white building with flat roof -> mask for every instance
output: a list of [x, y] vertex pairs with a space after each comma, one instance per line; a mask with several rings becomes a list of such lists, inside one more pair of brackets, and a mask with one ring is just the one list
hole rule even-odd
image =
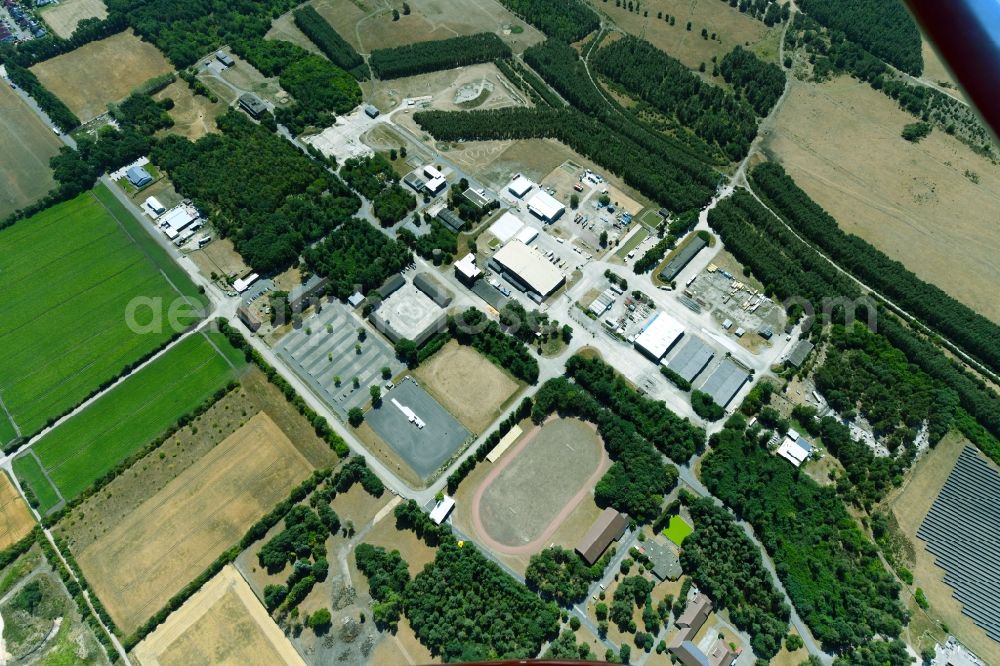
[[156, 197], [150, 196], [146, 200], [144, 205], [146, 212], [154, 218], [164, 213], [166, 209], [160, 201]]
[[547, 223], [552, 223], [562, 215], [565, 210], [565, 206], [563, 204], [543, 190], [537, 190], [527, 201], [528, 210]]
[[541, 300], [547, 297], [564, 283], [565, 278], [559, 270], [536, 250], [515, 239], [505, 245], [493, 255], [492, 261], [510, 282], [524, 291], [535, 292]]
[[492, 223], [488, 230], [500, 243], [504, 244], [514, 238], [525, 225], [519, 218], [510, 211], [505, 211], [502, 216]]
[[650, 321], [646, 323], [639, 335], [634, 339], [634, 347], [654, 360], [658, 362], [684, 333], [683, 325], [662, 312], [654, 315]]
[[508, 186], [510, 193], [519, 198], [523, 198], [534, 186], [534, 183], [519, 173]]
[[475, 254], [470, 253], [454, 263], [454, 269], [456, 277], [465, 284], [470, 285], [476, 281], [483, 272], [476, 266]]
[[198, 218], [196, 212], [185, 206], [178, 206], [165, 214], [159, 221], [160, 226], [169, 238], [173, 239], [182, 231], [193, 224]]
[[521, 241], [526, 245], [528, 245], [537, 238], [539, 231], [535, 228], [529, 225], [525, 225], [516, 235], [516, 239]]
[[259, 275], [257, 273], [253, 273], [242, 279], [238, 279], [233, 282], [233, 286], [234, 290], [241, 294], [245, 292], [249, 287], [259, 279]]

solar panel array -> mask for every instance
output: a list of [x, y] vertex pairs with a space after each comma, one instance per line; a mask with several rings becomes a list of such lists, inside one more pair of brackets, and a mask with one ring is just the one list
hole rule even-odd
[[974, 448], [967, 446], [962, 452], [955, 467], [916, 534], [927, 543], [926, 549], [935, 556], [937, 564], [945, 570], [944, 581], [954, 589], [954, 597], [962, 603], [964, 612], [994, 640], [1000, 642], [1000, 474], [978, 455]]

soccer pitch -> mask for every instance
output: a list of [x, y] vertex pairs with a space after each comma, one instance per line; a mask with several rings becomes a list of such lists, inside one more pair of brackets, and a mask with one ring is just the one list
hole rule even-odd
[[[24, 438], [40, 430], [48, 420], [66, 412], [129, 365], [162, 345], [173, 333], [166, 324], [154, 333], [138, 334], [129, 329], [125, 316], [129, 302], [136, 298], [162, 299], [164, 309], [182, 295], [199, 307], [204, 302], [194, 285], [166, 253], [107, 189], [102, 186], [0, 230], [0, 272], [5, 286], [0, 298], [0, 350], [0, 397]], [[148, 310], [140, 311], [136, 319], [148, 320]], [[0, 436], [10, 434], [0, 426]]]
[[675, 544], [680, 547], [684, 540], [693, 532], [693, 528], [684, 520], [678, 514], [671, 517], [668, 527], [663, 530], [663, 534]]
[[189, 337], [41, 439], [32, 449], [15, 459], [13, 467], [21, 482], [31, 487], [44, 514], [61, 500], [71, 500], [114, 467], [164, 432], [182, 416], [192, 411], [235, 377], [236, 370], [231, 363], [238, 358], [223, 335], [211, 334], [211, 344], [205, 334], [198, 333]]

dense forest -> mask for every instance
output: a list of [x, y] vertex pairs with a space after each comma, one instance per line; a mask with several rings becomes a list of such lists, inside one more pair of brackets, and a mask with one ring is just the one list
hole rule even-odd
[[481, 310], [474, 308], [469, 308], [456, 317], [449, 319], [449, 331], [460, 344], [471, 346], [498, 366], [508, 371], [516, 377], [530, 384], [537, 383], [539, 373], [538, 362], [524, 343], [515, 337], [504, 332], [496, 322], [487, 318]]
[[410, 581], [407, 564], [396, 549], [388, 553], [383, 547], [362, 543], [354, 549], [357, 568], [367, 577], [371, 596], [376, 601], [372, 605], [372, 615], [377, 626], [395, 632], [402, 613], [402, 603], [407, 585]]
[[691, 130], [700, 138], [719, 147], [732, 160], [740, 160], [746, 153], [757, 132], [757, 121], [753, 108], [746, 102], [718, 87], [704, 82], [682, 63], [645, 41], [631, 36], [627, 36], [599, 49], [591, 58], [592, 67], [598, 72], [623, 87], [628, 93], [636, 96], [648, 103], [668, 118]]
[[708, 489], [753, 526], [758, 537], [774, 560], [777, 572], [797, 609], [826, 650], [839, 652], [870, 642], [878, 636], [897, 637], [908, 617], [898, 599], [900, 586], [881, 564], [875, 546], [864, 536], [833, 489], [821, 487], [810, 478], [746, 437], [743, 432], [745, 422], [741, 416], [730, 418], [726, 428], [711, 438], [711, 451], [702, 461], [702, 479]]
[[[705, 163], [690, 157], [655, 137], [636, 134], [641, 143], [608, 125], [573, 109], [546, 109], [506, 108], [498, 110], [458, 112], [432, 111], [414, 113], [414, 118], [422, 128], [441, 141], [553, 138], [563, 142], [579, 153], [619, 176], [628, 184], [652, 199], [676, 211], [697, 209], [709, 201], [719, 178]], [[623, 125], [631, 122], [622, 118]], [[631, 128], [640, 134], [639, 128]]]
[[750, 633], [754, 655], [761, 659], [770, 660], [781, 648], [781, 641], [787, 633], [790, 610], [775, 586], [771, 575], [764, 566], [759, 549], [728, 512], [707, 498], [698, 498], [690, 502], [688, 507], [695, 526], [695, 531], [684, 540], [680, 561], [685, 572], [689, 572], [698, 588], [712, 599], [717, 610], [728, 610], [731, 621], [740, 629]]
[[374, 214], [383, 226], [390, 226], [399, 221], [416, 208], [417, 203], [413, 194], [399, 184], [399, 178], [389, 161], [379, 153], [366, 157], [347, 158], [341, 168], [339, 174], [350, 187], [372, 202]]
[[759, 117], [766, 117], [783, 93], [786, 81], [785, 71], [777, 64], [763, 62], [752, 52], [738, 45], [734, 49], [725, 55], [720, 62], [719, 68], [723, 77], [750, 105]]
[[500, 71], [516, 86], [526, 93], [532, 100], [536, 106], [546, 106], [557, 108], [564, 106], [563, 102], [533, 71], [523, 66], [517, 59], [511, 58], [509, 59], [499, 59], [495, 63]]
[[381, 79], [391, 79], [458, 67], [511, 57], [511, 48], [494, 33], [478, 33], [473, 35], [463, 36], [428, 42], [421, 42], [390, 48], [372, 50], [369, 63], [375, 76]]
[[359, 80], [369, 79], [370, 71], [364, 60], [350, 44], [340, 36], [326, 20], [312, 6], [306, 5], [294, 11], [293, 16], [295, 24], [335, 65], [349, 72]]
[[222, 134], [211, 134], [194, 143], [176, 136], [169, 136], [152, 147], [150, 159], [168, 173], [175, 188], [208, 215], [223, 236], [232, 238], [237, 250], [252, 267], [264, 274], [277, 273], [295, 263], [306, 245], [325, 236], [340, 223], [348, 219], [359, 208], [359, 200], [337, 177], [309, 159], [283, 138], [254, 123], [239, 111], [230, 111], [216, 120]]
[[451, 264], [458, 251], [458, 236], [437, 220], [432, 218], [428, 224], [430, 231], [417, 237], [408, 228], [402, 228], [397, 231], [397, 238], [413, 249], [417, 254], [426, 259], [433, 261], [435, 265]]
[[526, 582], [530, 589], [537, 591], [543, 598], [553, 600], [561, 606], [568, 607], [585, 599], [590, 585], [601, 577], [609, 559], [606, 555], [592, 566], [588, 566], [577, 552], [558, 546], [553, 546], [531, 556], [525, 575]]
[[817, 246], [821, 252], [897, 305], [983, 362], [995, 372], [1000, 372], [1000, 326], [959, 302], [937, 287], [921, 280], [899, 262], [893, 260], [863, 239], [842, 231], [835, 220], [801, 190], [779, 164], [765, 163], [752, 170], [751, 178], [756, 191], [792, 228]]
[[503, 5], [550, 37], [566, 42], [576, 42], [600, 27], [600, 18], [583, 0], [560, 0], [557, 11], [550, 0], [499, 0]]
[[843, 33], [850, 39], [887, 62], [908, 73], [919, 76], [923, 70], [920, 32], [915, 21], [901, 0], [802, 0], [799, 4], [802, 10], [826, 27]]
[[324, 239], [304, 252], [305, 264], [311, 272], [329, 279], [329, 290], [339, 298], [345, 299], [358, 288], [364, 294], [381, 286], [388, 277], [401, 272], [403, 268], [412, 262], [412, 254], [405, 245], [388, 237], [366, 222], [351, 218], [342, 224]]
[[602, 404], [624, 419], [632, 423], [640, 434], [656, 446], [660, 451], [679, 464], [685, 464], [695, 453], [704, 447], [705, 431], [691, 423], [688, 419], [679, 417], [668, 409], [664, 402], [644, 397], [628, 384], [611, 366], [596, 358], [588, 359], [575, 354], [566, 364], [566, 374], [588, 391]]

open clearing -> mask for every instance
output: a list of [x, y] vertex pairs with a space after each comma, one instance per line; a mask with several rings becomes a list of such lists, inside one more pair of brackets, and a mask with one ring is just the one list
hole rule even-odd
[[591, 424], [575, 419], [556, 418], [524, 435], [497, 463], [483, 481], [473, 498], [473, 523], [490, 548], [504, 553], [517, 554], [535, 552], [545, 545], [551, 536], [580, 500], [586, 496], [609, 464], [600, 439]]
[[137, 627], [245, 533], [246, 529], [288, 494], [290, 489], [310, 474], [313, 468], [285, 435], [266, 414], [257, 414], [197, 462], [179, 475], [98, 540], [77, 555], [80, 566], [117, 623], [127, 634]]
[[[768, 33], [780, 34], [781, 25], [769, 28], [762, 22], [742, 13], [719, 0], [647, 0], [642, 3], [642, 13], [637, 14], [624, 7], [616, 7], [613, 3], [591, 0], [591, 4], [597, 11], [610, 17], [622, 30], [643, 38], [695, 70], [703, 61], [711, 72], [713, 55], [720, 59], [737, 45], [754, 44], [761, 41], [771, 41]], [[717, 35], [715, 40], [702, 38], [701, 33], [702, 28]], [[666, 15], [677, 17], [673, 26], [665, 19]], [[692, 23], [691, 31], [685, 30], [688, 22]], [[664, 18], [656, 18], [661, 11]], [[773, 61], [777, 60], [775, 51]]]
[[81, 20], [89, 18], [105, 19], [108, 13], [103, 0], [61, 0], [56, 4], [50, 4], [40, 10], [41, 16], [55, 34], [62, 38], [66, 39], [70, 37]]
[[[212, 103], [207, 97], [194, 95], [190, 88], [185, 82], [178, 80], [168, 86], [153, 96], [154, 100], [172, 99], [175, 105], [168, 113], [174, 122], [174, 126], [162, 132], [176, 134], [193, 141], [209, 133], [217, 131], [215, 123], [217, 117], [223, 114], [227, 107], [220, 102]], [[149, 195], [144, 192], [144, 197]]]
[[132, 655], [144, 666], [185, 666], [189, 664], [237, 664], [249, 666], [301, 665], [305, 663], [270, 617], [236, 569], [229, 565], [209, 581], [182, 606], [168, 617], [167, 621], [135, 647]]
[[52, 130], [45, 124], [5, 82], [0, 87], [0, 145], [3, 149], [0, 153], [0, 220], [38, 199], [54, 187], [55, 183], [49, 164], [49, 158], [57, 154], [62, 143]]
[[127, 97], [134, 88], [151, 78], [172, 71], [172, 66], [154, 45], [141, 41], [130, 29], [105, 39], [89, 43], [73, 51], [36, 64], [31, 69], [45, 87], [58, 96], [84, 123], [107, 111], [106, 105]]
[[[52, 508], [51, 498], [53, 493], [68, 501], [76, 496], [115, 466], [163, 432], [181, 416], [191, 411], [231, 380], [234, 371], [229, 359], [220, 355], [213, 343], [223, 350], [227, 343], [219, 336], [210, 342], [204, 335], [196, 334], [186, 339], [151, 364], [132, 376], [44, 437], [28, 452], [14, 460], [14, 469], [21, 481], [32, 488], [41, 503], [40, 511], [44, 512]], [[44, 471], [34, 461], [44, 464]]]
[[[399, 21], [393, 21], [391, 8], [398, 6], [377, 0], [319, 0], [313, 4], [318, 13], [328, 20], [338, 33], [361, 53], [368, 53], [372, 50], [483, 32], [495, 32], [518, 53], [545, 38], [539, 31], [516, 17], [496, 2], [481, 2], [477, 0], [423, 0], [411, 3], [411, 15], [400, 15]], [[520, 26], [524, 31], [519, 34], [504, 34], [504, 29], [512, 25]]]
[[[945, 571], [936, 565], [934, 556], [925, 550], [925, 543], [915, 535], [952, 471], [963, 449], [968, 443], [964, 437], [951, 433], [917, 461], [905, 485], [885, 501], [898, 522], [900, 530], [913, 547], [916, 560], [906, 563], [914, 575], [914, 586], [923, 588], [930, 605], [929, 613], [914, 607], [914, 626], [928, 626], [928, 621], [916, 622], [928, 615], [948, 625], [952, 633], [988, 663], [1000, 663], [1000, 644], [989, 638], [983, 630], [975, 625], [972, 619], [962, 614], [962, 604], [952, 596], [953, 589], [943, 581]], [[921, 636], [915, 635], [909, 637], [913, 645], [917, 645]]]
[[[127, 314], [130, 302], [162, 303], [164, 310], [179, 296], [170, 283], [182, 290], [191, 303], [200, 303], [198, 292], [186, 275], [106, 188], [101, 186], [68, 202], [59, 204], [0, 232], [0, 272], [4, 277], [5, 290], [0, 298], [0, 350], [0, 396], [25, 437], [39, 430], [49, 418], [59, 416], [87, 396], [103, 382], [117, 376], [122, 368], [162, 345], [173, 332], [165, 321], [157, 332], [138, 334], [129, 329]], [[150, 307], [136, 310], [135, 323], [150, 324]], [[191, 317], [184, 317], [183, 325], [195, 320]]]
[[[368, 93], [366, 98], [383, 112], [388, 112], [398, 107], [405, 98], [431, 96], [431, 101], [421, 103], [419, 110], [432, 110], [455, 111], [475, 109], [486, 110], [529, 105], [529, 100], [525, 94], [513, 86], [493, 63], [481, 63], [460, 68], [438, 71], [363, 85]], [[482, 91], [473, 101], [456, 102], [457, 95], [461, 89], [464, 93], [472, 87]], [[407, 120], [408, 109], [394, 117], [395, 121]], [[376, 125], [372, 132], [387, 126]], [[423, 132], [417, 129], [415, 133], [419, 136]], [[412, 120], [405, 124], [412, 126]]]
[[4, 549], [18, 541], [29, 533], [34, 526], [34, 519], [22, 497], [18, 493], [6, 473], [0, 473], [0, 549]]
[[502, 408], [518, 390], [518, 383], [499, 368], [470, 347], [460, 345], [452, 340], [413, 373], [428, 392], [473, 433], [482, 433], [502, 412]]
[[1000, 208], [1000, 168], [937, 128], [921, 142], [912, 144], [899, 137], [904, 125], [917, 120], [897, 107], [892, 99], [846, 76], [819, 85], [795, 82], [775, 122], [782, 129], [766, 138], [765, 151], [780, 161], [799, 186], [836, 218], [842, 229], [861, 236], [920, 276], [996, 322], [1000, 322], [1000, 299], [996, 299], [995, 286], [1000, 283], [1000, 228], [997, 224], [997, 212]]

